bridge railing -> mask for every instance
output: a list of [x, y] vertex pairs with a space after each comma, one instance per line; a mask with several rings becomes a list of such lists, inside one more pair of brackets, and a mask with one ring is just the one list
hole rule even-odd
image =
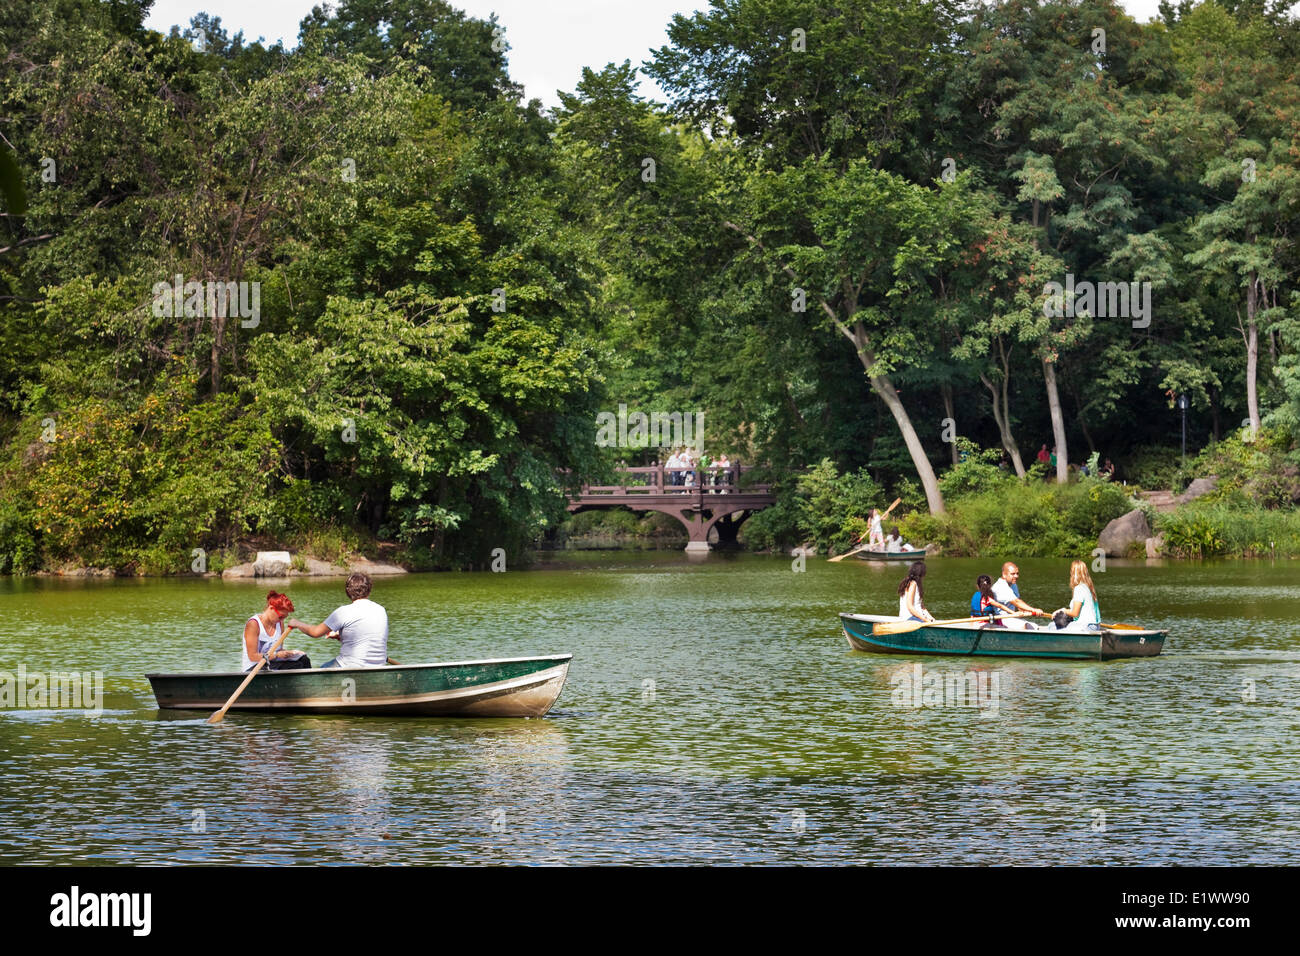
[[684, 495], [717, 494], [769, 494], [772, 486], [766, 484], [741, 485], [741, 474], [754, 468], [733, 463], [729, 467], [687, 468], [671, 468], [661, 465], [626, 467], [617, 470], [622, 483], [615, 485], [586, 485], [581, 488], [581, 495], [663, 495], [680, 494]]

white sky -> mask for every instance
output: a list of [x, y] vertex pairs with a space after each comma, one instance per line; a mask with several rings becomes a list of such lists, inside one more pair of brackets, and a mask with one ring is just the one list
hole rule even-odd
[[[584, 65], [598, 70], [608, 63], [629, 59], [637, 67], [656, 49], [667, 42], [666, 27], [674, 13], [688, 13], [709, 7], [707, 0], [450, 0], [453, 6], [484, 20], [494, 11], [507, 34], [510, 76], [525, 87], [526, 98], [540, 98], [547, 106], [558, 106], [557, 88], [570, 92], [576, 85]], [[223, 28], [233, 35], [241, 30], [249, 41], [262, 37], [269, 45], [281, 38], [288, 48], [296, 45], [299, 22], [317, 4], [311, 0], [155, 0], [145, 25], [166, 34], [173, 24], [185, 27], [193, 14], [202, 11], [221, 18]], [[1140, 22], [1156, 17], [1159, 0], [1121, 0], [1121, 5]], [[664, 98], [648, 80], [642, 86], [643, 95]]]

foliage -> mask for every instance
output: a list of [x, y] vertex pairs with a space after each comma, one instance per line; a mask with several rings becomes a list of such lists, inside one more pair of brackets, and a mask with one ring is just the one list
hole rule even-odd
[[841, 551], [849, 550], [866, 530], [865, 517], [872, 507], [883, 510], [887, 505], [882, 490], [865, 470], [841, 474], [830, 459], [824, 459], [799, 474], [794, 482], [779, 490], [777, 505], [759, 512], [745, 523], [744, 530], [745, 542], [751, 547], [759, 549], [783, 549], [797, 544], [814, 543], [820, 551]]
[[1036, 480], [1009, 478], [990, 485], [982, 491], [955, 498], [947, 516], [934, 516], [914, 512], [901, 524], [905, 537], [917, 544], [936, 543], [949, 555], [1006, 558], [1018, 556], [1087, 556], [1096, 545], [1097, 537], [1106, 524], [1135, 507], [1123, 487], [1090, 478], [1066, 485], [1045, 484]]
[[57, 415], [48, 451], [23, 474], [24, 493], [29, 495], [46, 558], [54, 562], [81, 560], [89, 564], [175, 573], [189, 570], [194, 548], [213, 548], [248, 528], [250, 518], [266, 507], [272, 477], [275, 446], [268, 421], [259, 415], [259, 409], [246, 410], [233, 394], [202, 401], [196, 393], [197, 376], [178, 369], [136, 401], [91, 399]]
[[[1282, 4], [1164, 3], [1161, 20], [1140, 25], [1109, 0], [1004, 0], [975, 6], [944, 0], [722, 0], [674, 19], [643, 72], [658, 80], [670, 103], [645, 100], [631, 62], [587, 70], [553, 113], [519, 99], [501, 26], [438, 0], [347, 0], [313, 9], [293, 50], [232, 36], [208, 13], [166, 36], [143, 27], [143, 0], [52, 0], [1, 11], [0, 181], [27, 194], [0, 222], [0, 572], [26, 572], [68, 561], [155, 572], [187, 570], [198, 546], [219, 569], [255, 538], [340, 555], [385, 540], [413, 567], [483, 567], [497, 546], [513, 555], [595, 519], [567, 522], [562, 486], [606, 472], [619, 453], [593, 446], [594, 413], [618, 407], [706, 413], [706, 447], [763, 467], [779, 499], [745, 527], [751, 546], [847, 548], [862, 531], [865, 511], [899, 496], [908, 536], [962, 553], [1086, 554], [1102, 522], [1133, 502], [1100, 480], [1048, 486], [1036, 462], [1022, 483], [979, 448], [1034, 449], [1045, 439], [1112, 458], [1131, 485], [1180, 490], [1191, 477], [1217, 474], [1220, 487], [1172, 532], [1186, 553], [1259, 553], [1286, 546], [1300, 486], [1300, 171], [1300, 28]], [[1159, 305], [1148, 325], [1090, 308], [1049, 316], [1044, 284], [1069, 274], [1088, 282], [1149, 283]], [[153, 289], [179, 275], [184, 282], [257, 282], [261, 316], [247, 324], [225, 310], [156, 315]], [[1174, 448], [1176, 395], [1187, 395], [1188, 467]], [[938, 476], [953, 447], [939, 437], [955, 425], [966, 456]], [[1263, 425], [1252, 445], [1234, 433], [1243, 415]]]
[[986, 492], [1014, 479], [1014, 475], [1010, 475], [996, 465], [1001, 457], [1001, 449], [980, 449], [969, 439], [959, 436], [957, 443], [961, 457], [958, 463], [945, 471], [940, 480], [940, 486], [947, 499]]

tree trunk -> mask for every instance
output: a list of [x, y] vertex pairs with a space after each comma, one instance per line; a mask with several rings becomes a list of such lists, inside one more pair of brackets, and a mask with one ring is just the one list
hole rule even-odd
[[1042, 364], [1047, 392], [1057, 458], [1057, 482], [1064, 485], [1068, 480], [1068, 454], [1064, 424], [1054, 366], [1052, 361], [1044, 359]]
[[[889, 378], [883, 375], [869, 377], [872, 387], [894, 416], [926, 494], [928, 505], [932, 514], [943, 514], [946, 510], [934, 471], [910, 419]], [[865, 357], [860, 354], [865, 368], [869, 366]]]
[[1246, 384], [1249, 421], [1252, 440], [1260, 431], [1260, 419], [1257, 389], [1258, 349], [1258, 328], [1255, 320], [1258, 309], [1258, 276], [1252, 272], [1247, 289], [1247, 326], [1245, 334], [1247, 353]]
[[1009, 407], [1007, 381], [1004, 375], [1001, 396], [995, 385], [985, 374], [980, 373], [980, 380], [990, 392], [994, 417], [999, 431], [1002, 446], [1007, 452], [1018, 477], [1025, 478], [1026, 472], [1018, 446], [1011, 431], [1009, 423]]
[[213, 316], [214, 336], [211, 351], [210, 369], [211, 373], [211, 387], [213, 396], [219, 395], [221, 385], [221, 355], [224, 345], [224, 338], [226, 319], [224, 315]]
[[952, 386], [944, 382], [940, 387], [946, 416], [953, 424], [954, 441], [949, 442], [952, 462], [954, 466], [960, 463], [959, 449], [955, 440], [956, 435], [955, 416]]

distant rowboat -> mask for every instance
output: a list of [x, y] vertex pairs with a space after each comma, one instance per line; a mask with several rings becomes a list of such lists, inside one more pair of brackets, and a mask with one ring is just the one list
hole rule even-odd
[[[353, 669], [331, 668], [260, 672], [251, 682], [231, 709], [272, 713], [296, 713], [406, 716], [544, 717], [561, 693], [572, 655], [547, 656], [428, 664], [413, 664]], [[207, 674], [147, 674], [160, 709], [218, 710], [247, 676], [242, 673], [215, 673]]]
[[856, 557], [862, 560], [869, 561], [902, 562], [923, 561], [926, 556], [926, 549], [917, 549], [910, 551], [876, 551], [866, 550], [857, 553]]
[[962, 656], [990, 656], [1105, 660], [1159, 655], [1168, 631], [1131, 628], [1071, 631], [1046, 628], [1025, 630], [987, 625], [981, 622], [922, 627], [903, 633], [880, 635], [873, 633], [873, 624], [898, 623], [898, 617], [840, 613], [842, 628], [850, 646], [855, 650], [881, 653]]

